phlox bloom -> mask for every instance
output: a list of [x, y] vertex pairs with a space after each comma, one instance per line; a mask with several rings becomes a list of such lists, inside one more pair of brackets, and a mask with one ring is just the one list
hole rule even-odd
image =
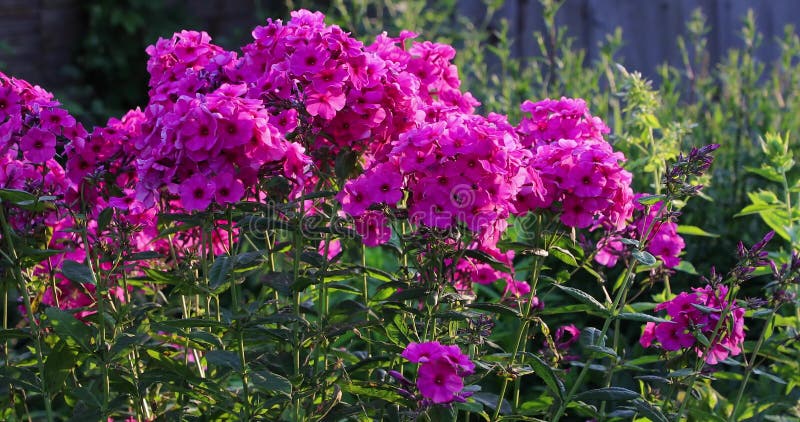
[[179, 185], [179, 191], [181, 202], [188, 211], [201, 210], [205, 210], [210, 204], [215, 193], [215, 183], [199, 173], [197, 173]]
[[440, 357], [432, 361], [422, 364], [419, 369], [416, 385], [423, 396], [430, 399], [435, 403], [439, 404], [452, 402], [455, 398], [457, 393], [463, 389], [463, 379], [459, 376], [454, 368], [451, 364]]
[[24, 157], [28, 160], [35, 163], [43, 163], [55, 156], [56, 137], [51, 132], [37, 128], [31, 128], [21, 140], [20, 145]]

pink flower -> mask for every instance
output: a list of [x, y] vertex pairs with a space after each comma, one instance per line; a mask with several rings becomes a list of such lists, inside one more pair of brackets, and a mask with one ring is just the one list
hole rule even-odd
[[199, 173], [196, 173], [180, 185], [179, 191], [181, 202], [184, 208], [189, 211], [198, 210], [205, 210], [210, 204], [215, 193], [215, 187], [214, 183], [206, 177]]
[[310, 43], [307, 45], [299, 48], [292, 54], [289, 62], [290, 70], [294, 73], [301, 75], [306, 73], [313, 74], [324, 68], [330, 54], [317, 43]]
[[695, 344], [696, 339], [688, 327], [688, 320], [684, 318], [680, 318], [667, 322], [659, 323], [655, 328], [655, 334], [656, 338], [661, 344], [664, 349], [672, 351], [690, 347]]
[[306, 103], [306, 109], [309, 114], [313, 116], [318, 116], [324, 119], [329, 120], [333, 119], [337, 112], [343, 109], [347, 98], [341, 90], [332, 89], [321, 93], [314, 93], [308, 96]]
[[464, 386], [463, 377], [473, 374], [475, 366], [468, 356], [464, 355], [456, 345], [443, 345], [436, 341], [420, 343], [410, 343], [402, 353], [401, 356], [414, 363], [420, 363], [416, 385], [422, 396], [438, 404], [451, 402], [457, 399]]
[[437, 341], [430, 342], [418, 343], [413, 342], [408, 345], [401, 354], [401, 356], [413, 363], [421, 363], [428, 362], [432, 357], [437, 356], [445, 352], [446, 348]]
[[642, 346], [646, 348], [650, 346], [655, 338], [655, 322], [647, 322], [645, 326], [642, 334], [640, 338], [639, 342]]
[[238, 202], [243, 196], [245, 191], [243, 183], [230, 172], [222, 172], [217, 174], [212, 184], [215, 186], [215, 198], [218, 203], [223, 204], [232, 204]]
[[456, 397], [457, 393], [461, 391], [464, 387], [463, 380], [457, 373], [454, 367], [448, 362], [441, 358], [420, 365], [416, 384], [421, 394], [435, 403], [439, 404], [452, 402]]
[[338, 239], [333, 239], [328, 243], [327, 248], [327, 256], [325, 252], [326, 250], [326, 244], [325, 240], [320, 241], [317, 249], [319, 254], [325, 257], [329, 261], [333, 259], [337, 256], [342, 252], [341, 241]]
[[30, 161], [36, 163], [43, 163], [55, 156], [56, 137], [51, 132], [36, 128], [31, 128], [22, 138], [20, 142], [20, 147], [25, 158]]
[[374, 247], [389, 241], [392, 233], [387, 217], [381, 211], [367, 211], [355, 220], [355, 228], [358, 234], [362, 236], [362, 242], [367, 246]]

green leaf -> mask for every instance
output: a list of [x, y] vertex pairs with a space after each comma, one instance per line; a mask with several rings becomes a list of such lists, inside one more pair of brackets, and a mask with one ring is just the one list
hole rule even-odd
[[557, 284], [553, 284], [553, 286], [573, 297], [577, 299], [581, 302], [585, 304], [590, 306], [594, 310], [600, 312], [605, 315], [609, 315], [610, 313], [607, 308], [593, 297], [587, 293], [578, 289]]
[[777, 210], [781, 209], [781, 205], [777, 204], [758, 203], [749, 205], [744, 208], [738, 213], [733, 216], [738, 217], [760, 213], [768, 211]]
[[82, 284], [90, 284], [95, 285], [96, 283], [94, 275], [88, 266], [72, 260], [65, 260], [62, 265], [62, 272], [65, 277], [71, 281]]
[[604, 347], [606, 343], [606, 337], [602, 333], [602, 331], [594, 327], [587, 327], [581, 330], [580, 337], [580, 343], [587, 347], [590, 345]]
[[112, 217], [114, 209], [110, 207], [100, 212], [97, 218], [97, 230], [100, 234], [105, 231], [109, 225]]
[[549, 253], [564, 263], [571, 266], [576, 267], [578, 266], [578, 262], [571, 252], [564, 248], [558, 246], [554, 246], [550, 248]]
[[67, 345], [66, 341], [60, 340], [47, 356], [44, 365], [44, 379], [50, 393], [55, 393], [64, 387], [64, 382], [69, 374], [76, 365], [78, 358], [78, 352]]
[[661, 127], [660, 123], [656, 116], [650, 113], [644, 113], [639, 116], [643, 123], [644, 123], [649, 127], [655, 129], [660, 129]]
[[778, 172], [775, 168], [768, 166], [764, 165], [759, 168], [745, 166], [745, 170], [752, 173], [763, 177], [768, 180], [779, 183], [783, 183], [783, 175]]
[[475, 303], [467, 304], [466, 307], [481, 310], [493, 312], [495, 313], [509, 315], [518, 318], [522, 317], [520, 313], [517, 309], [512, 308], [508, 306], [496, 303], [480, 303]]
[[356, 394], [361, 396], [382, 399], [392, 403], [403, 403], [406, 401], [398, 391], [398, 389], [387, 384], [369, 381], [359, 381], [353, 380], [353, 381], [341, 384], [342, 390], [351, 394]]
[[642, 205], [653, 205], [666, 199], [666, 195], [661, 194], [659, 195], [644, 195], [640, 197], [637, 201]]
[[638, 261], [644, 265], [649, 266], [656, 264], [657, 260], [652, 254], [647, 251], [641, 250], [632, 250], [632, 256]]
[[427, 288], [421, 287], [417, 287], [395, 292], [386, 301], [399, 301], [415, 299], [419, 299], [429, 296], [430, 292]]
[[620, 319], [642, 322], [653, 322], [657, 323], [668, 322], [668, 320], [654, 316], [646, 314], [640, 313], [635, 313], [623, 312], [616, 317]]
[[28, 192], [22, 190], [14, 189], [0, 189], [0, 198], [2, 200], [16, 205], [20, 203], [26, 203], [35, 201], [37, 198], [36, 196]]
[[593, 352], [609, 356], [610, 357], [617, 358], [618, 356], [616, 352], [611, 348], [604, 346], [592, 345], [588, 345], [584, 348], [592, 352]]
[[711, 233], [704, 230], [696, 226], [688, 225], [684, 225], [682, 224], [677, 227], [677, 234], [700, 236], [716, 238], [720, 236], [717, 234]]
[[701, 332], [697, 331], [696, 331], [692, 333], [697, 340], [704, 346], [709, 348], [711, 344], [709, 339]]
[[50, 201], [55, 198], [49, 196], [37, 197], [30, 193], [21, 190], [11, 189], [0, 189], [0, 199], [28, 211], [39, 212], [49, 208], [51, 209], [55, 207]]
[[221, 350], [214, 350], [206, 352], [205, 357], [206, 361], [211, 365], [218, 366], [224, 366], [239, 371], [241, 368], [241, 361], [238, 354], [236, 352]]
[[539, 376], [545, 383], [548, 388], [559, 400], [563, 400], [563, 395], [565, 391], [565, 387], [555, 374], [554, 369], [538, 356], [532, 353], [524, 352], [526, 360], [524, 360], [530, 364], [537, 376]]
[[163, 254], [155, 251], [144, 251], [140, 252], [136, 252], [126, 256], [123, 261], [130, 262], [144, 260], [157, 259], [165, 257]]
[[[493, 410], [496, 409], [498, 401], [498, 395], [496, 394], [481, 391], [476, 393], [471, 396], [476, 402], [481, 403], [485, 407]], [[511, 413], [512, 409], [510, 403], [505, 399], [500, 400], [500, 414], [507, 415]]]
[[86, 351], [93, 352], [89, 345], [89, 340], [93, 338], [95, 333], [93, 329], [75, 318], [72, 314], [53, 307], [49, 307], [45, 311], [49, 323], [57, 334], [63, 339], [72, 339]]
[[287, 397], [291, 396], [292, 390], [292, 384], [287, 378], [273, 373], [268, 370], [265, 369], [253, 372], [252, 371], [250, 379], [253, 385], [260, 390], [271, 393], [278, 393]]
[[788, 382], [779, 377], [766, 371], [756, 368], [753, 371], [753, 373], [760, 376], [768, 379], [773, 382], [784, 385], [788, 384], [786, 383]]
[[641, 397], [637, 392], [621, 387], [605, 387], [586, 391], [578, 394], [573, 398], [576, 400], [597, 400], [601, 401], [616, 400], [632, 400]]
[[226, 285], [230, 280], [228, 276], [232, 269], [234, 264], [232, 259], [226, 255], [222, 255], [216, 257], [209, 271], [209, 288], [213, 291], [215, 291]]
[[635, 407], [638, 412], [653, 422], [670, 422], [666, 415], [657, 407], [642, 399], [637, 398], [632, 401], [633, 406]]

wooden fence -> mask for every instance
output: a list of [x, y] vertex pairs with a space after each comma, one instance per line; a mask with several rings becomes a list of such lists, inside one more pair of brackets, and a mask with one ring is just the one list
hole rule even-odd
[[[624, 43], [620, 56], [628, 68], [642, 71], [646, 75], [653, 75], [657, 65], [666, 62], [679, 65], [680, 57], [676, 42], [677, 36], [686, 33], [686, 22], [694, 9], [701, 7], [712, 30], [708, 35], [708, 49], [713, 62], [723, 57], [728, 49], [742, 46], [739, 34], [742, 18], [748, 9], [755, 10], [759, 31], [764, 35], [764, 42], [758, 54], [769, 63], [779, 54], [774, 40], [782, 35], [785, 24], [800, 24], [800, 0], [568, 0], [556, 16], [557, 24], [568, 26], [570, 35], [576, 38], [575, 48], [585, 49], [590, 60], [598, 56], [597, 44], [617, 27], [622, 27]], [[80, 0], [0, 0], [0, 70], [50, 88], [64, 81], [62, 67], [69, 62], [75, 45], [79, 42], [84, 18], [79, 11]], [[257, 23], [257, 7], [264, 2], [250, 0], [171, 0], [182, 4], [195, 15], [195, 21], [216, 38], [223, 34], [247, 30]], [[516, 55], [535, 55], [537, 51], [532, 33], [544, 27], [539, 0], [507, 0], [498, 15], [509, 20], [511, 34], [516, 40], [514, 46]], [[459, 9], [467, 16], [483, 16], [482, 0], [459, 0]]]

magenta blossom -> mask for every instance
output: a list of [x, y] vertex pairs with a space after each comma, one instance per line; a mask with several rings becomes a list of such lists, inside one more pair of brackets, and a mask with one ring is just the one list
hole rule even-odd
[[449, 403], [459, 399], [463, 400], [462, 390], [464, 386], [463, 378], [474, 373], [475, 366], [467, 356], [463, 354], [457, 346], [453, 345], [445, 346], [436, 341], [431, 342], [417, 343], [412, 342], [406, 348], [401, 355], [408, 360], [414, 363], [420, 363], [416, 385], [421, 395], [437, 404]]

